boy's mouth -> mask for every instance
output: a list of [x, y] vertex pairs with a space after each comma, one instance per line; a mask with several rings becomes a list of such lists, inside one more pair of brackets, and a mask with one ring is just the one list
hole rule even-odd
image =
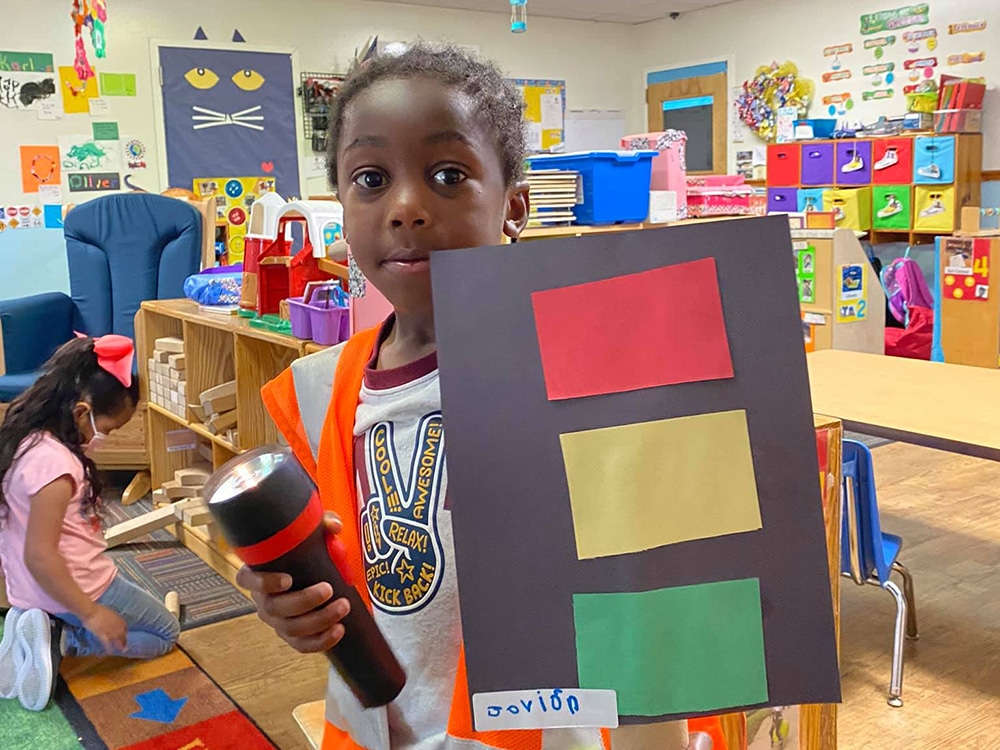
[[423, 272], [429, 269], [429, 259], [427, 255], [416, 253], [402, 253], [387, 258], [380, 264], [388, 270], [392, 270], [404, 272]]

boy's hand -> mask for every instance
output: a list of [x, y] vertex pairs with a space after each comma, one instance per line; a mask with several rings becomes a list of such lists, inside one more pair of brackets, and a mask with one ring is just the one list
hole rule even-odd
[[[344, 635], [344, 627], [340, 623], [350, 610], [350, 604], [344, 597], [330, 602], [320, 609], [316, 609], [333, 595], [332, 587], [324, 582], [296, 592], [286, 591], [292, 584], [292, 578], [286, 574], [254, 572], [244, 565], [237, 574], [237, 584], [250, 591], [258, 610], [259, 618], [275, 630], [278, 635], [301, 654], [326, 651], [336, 645]], [[335, 514], [327, 513], [323, 519], [328, 534], [338, 534], [343, 527]]]
[[106, 649], [112, 653], [119, 653], [125, 651], [127, 643], [128, 626], [124, 619], [116, 612], [104, 606], [97, 605], [86, 618], [81, 620], [84, 627], [98, 638]]

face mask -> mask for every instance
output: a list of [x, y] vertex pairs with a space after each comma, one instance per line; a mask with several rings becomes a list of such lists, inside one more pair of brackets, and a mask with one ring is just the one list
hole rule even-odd
[[93, 430], [93, 436], [84, 447], [84, 452], [89, 454], [98, 449], [105, 443], [108, 438], [108, 436], [97, 429], [93, 411], [89, 412], [91, 425]]

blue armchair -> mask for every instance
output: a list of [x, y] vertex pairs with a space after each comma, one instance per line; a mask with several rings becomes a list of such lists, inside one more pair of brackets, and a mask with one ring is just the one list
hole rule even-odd
[[96, 336], [114, 333], [134, 338], [134, 318], [142, 301], [183, 297], [183, 280], [199, 271], [202, 253], [202, 215], [192, 205], [172, 198], [143, 193], [109, 195], [74, 207], [66, 216], [65, 226], [71, 297], [56, 292], [0, 302], [0, 330], [3, 344], [0, 374], [0, 402], [9, 402], [33, 383], [46, 359], [76, 331]]

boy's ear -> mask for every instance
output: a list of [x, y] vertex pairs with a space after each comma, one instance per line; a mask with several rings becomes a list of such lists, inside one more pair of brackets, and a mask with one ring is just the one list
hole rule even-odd
[[517, 239], [526, 226], [529, 218], [530, 210], [529, 184], [525, 181], [516, 184], [509, 189], [507, 197], [507, 212], [504, 224], [504, 234], [512, 239]]

